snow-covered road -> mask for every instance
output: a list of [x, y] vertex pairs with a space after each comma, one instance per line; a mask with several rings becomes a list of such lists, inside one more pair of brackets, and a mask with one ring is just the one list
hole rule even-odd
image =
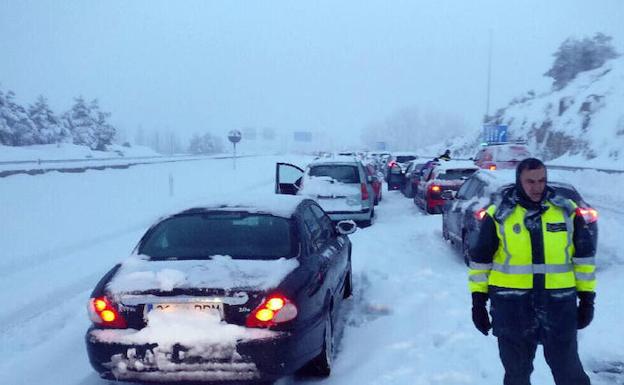
[[[84, 332], [89, 324], [85, 306], [91, 290], [101, 275], [130, 252], [144, 231], [156, 218], [175, 209], [189, 206], [205, 197], [272, 193], [275, 161], [288, 161], [304, 166], [308, 158], [291, 156], [240, 159], [235, 173], [230, 160], [213, 160], [137, 167], [124, 170], [91, 171], [81, 174], [51, 173], [39, 176], [17, 175], [0, 180], [0, 302], [0, 384], [45, 384], [100, 385], [109, 383], [99, 379], [88, 364], [83, 340]], [[376, 210], [377, 218], [375, 224], [352, 235], [355, 294], [350, 304], [332, 376], [320, 382], [327, 384], [433, 384], [448, 385], [467, 384], [492, 385], [502, 383], [502, 372], [494, 336], [484, 337], [473, 328], [470, 318], [470, 298], [466, 283], [466, 269], [458, 255], [441, 238], [441, 217], [424, 215], [400, 193], [384, 191], [384, 198]], [[613, 184], [611, 177], [599, 174], [561, 172], [558, 177], [575, 184], [588, 200], [601, 209], [599, 251], [600, 269], [596, 318], [591, 326], [579, 334], [581, 356], [595, 384], [624, 384], [624, 335], [618, 310], [624, 307], [623, 285], [624, 258], [619, 240], [624, 229], [622, 193], [604, 187]], [[554, 383], [539, 351], [533, 383], [546, 385]], [[320, 381], [294, 377], [281, 380], [279, 384], [312, 384]], [[624, 176], [615, 185], [624, 185]], [[169, 177], [174, 181], [171, 191]]]

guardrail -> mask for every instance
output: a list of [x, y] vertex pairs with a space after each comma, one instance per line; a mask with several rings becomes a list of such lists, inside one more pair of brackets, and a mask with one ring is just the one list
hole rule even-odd
[[[68, 173], [78, 173], [90, 170], [119, 169], [126, 169], [132, 166], [141, 165], [203, 160], [210, 159], [226, 159], [233, 158], [233, 155], [216, 155], [196, 156], [182, 155], [177, 159], [165, 156], [134, 157], [120, 158], [92, 158], [78, 159], [54, 160], [7, 161], [0, 162], [0, 165], [37, 163], [37, 165], [45, 163], [62, 163], [85, 162], [111, 162], [111, 164], [102, 164], [73, 167], [53, 167], [45, 168], [37, 167], [25, 169], [6, 170], [0, 171], [0, 178], [18, 174], [38, 175], [54, 171]], [[256, 155], [236, 155], [237, 158], [251, 157]], [[128, 160], [145, 160], [134, 162], [124, 162]], [[150, 159], [155, 161], [146, 161]]]

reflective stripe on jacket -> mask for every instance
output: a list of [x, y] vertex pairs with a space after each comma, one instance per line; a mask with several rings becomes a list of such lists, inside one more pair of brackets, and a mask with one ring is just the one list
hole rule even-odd
[[573, 239], [575, 211], [576, 205], [569, 199], [558, 199], [555, 204], [549, 200], [544, 203], [549, 208], [541, 214], [541, 232], [543, 239], [544, 264], [533, 264], [533, 253], [529, 230], [525, 226], [526, 209], [518, 204], [504, 211], [502, 216], [497, 213], [495, 204], [488, 207], [487, 214], [494, 219], [496, 234], [500, 241], [491, 263], [470, 263], [469, 286], [471, 291], [488, 293], [488, 285], [508, 288], [525, 289], [533, 288], [534, 274], [545, 274], [544, 288], [548, 289], [575, 288], [580, 291], [595, 291], [595, 258], [574, 258], [575, 250]]

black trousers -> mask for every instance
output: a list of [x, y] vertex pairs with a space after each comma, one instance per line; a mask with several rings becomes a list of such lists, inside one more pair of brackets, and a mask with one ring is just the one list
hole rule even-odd
[[491, 288], [490, 292], [493, 333], [498, 339], [500, 357], [505, 370], [504, 385], [530, 385], [530, 376], [533, 370], [533, 362], [538, 344], [542, 343], [546, 361], [550, 368], [556, 385], [589, 385], [590, 381], [583, 368], [578, 355], [577, 342], [576, 318], [577, 310], [575, 289], [553, 290], [521, 290], [497, 288]]

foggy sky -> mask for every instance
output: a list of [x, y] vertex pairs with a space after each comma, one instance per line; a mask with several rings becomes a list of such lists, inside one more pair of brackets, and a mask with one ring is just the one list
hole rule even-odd
[[217, 133], [246, 126], [331, 132], [341, 138], [358, 138], [361, 128], [409, 105], [462, 116], [470, 126], [478, 127], [486, 107], [486, 86], [488, 31], [492, 30], [493, 44], [491, 111], [506, 104], [510, 99], [530, 89], [545, 91], [551, 81], [541, 75], [552, 65], [552, 54], [565, 38], [589, 36], [599, 31], [614, 36], [614, 45], [624, 53], [624, 0], [476, 1], [454, 0], [410, 1], [139, 1], [119, 0], [95, 1], [75, 0], [51, 1], [0, 0], [0, 89], [16, 91], [18, 103], [29, 104], [42, 93], [58, 114], [68, 109], [76, 96], [99, 99], [102, 108], [113, 113], [113, 124], [130, 132], [138, 127], [177, 130], [183, 137], [206, 130]]

